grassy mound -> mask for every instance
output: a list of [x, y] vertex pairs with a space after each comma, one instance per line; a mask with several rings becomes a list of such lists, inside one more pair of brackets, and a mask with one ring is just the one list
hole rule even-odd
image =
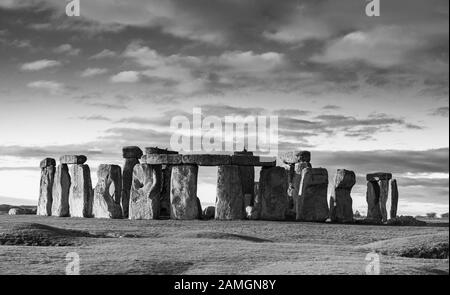
[[419, 220], [411, 216], [401, 216], [394, 218], [387, 221], [388, 226], [389, 225], [398, 226], [426, 226], [427, 224], [426, 222], [422, 221]]
[[263, 239], [256, 237], [244, 235], [233, 234], [224, 232], [204, 231], [196, 231], [192, 232], [188, 232], [181, 235], [181, 237], [186, 238], [190, 238], [211, 239], [217, 239], [238, 240], [247, 241], [259, 243], [269, 242], [273, 242], [271, 240]]
[[0, 245], [32, 246], [71, 246], [80, 244], [77, 238], [92, 236], [90, 234], [85, 232], [72, 230], [62, 229], [46, 225], [34, 223], [19, 223], [0, 230]]
[[437, 259], [448, 259], [449, 255], [449, 234], [447, 233], [432, 234], [426, 235], [421, 235], [402, 238], [398, 238], [380, 241], [357, 247], [359, 248], [368, 249], [385, 255], [389, 255], [414, 258]]

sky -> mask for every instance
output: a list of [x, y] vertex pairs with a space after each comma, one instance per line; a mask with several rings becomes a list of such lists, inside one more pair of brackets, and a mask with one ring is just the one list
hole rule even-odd
[[[20, 203], [37, 203], [39, 187], [39, 161], [48, 156], [56, 158], [64, 154], [87, 154], [94, 184], [96, 169], [100, 163], [122, 164], [121, 148], [128, 145], [170, 147], [170, 120], [179, 114], [192, 118], [193, 107], [201, 107], [203, 116], [278, 116], [279, 151], [308, 150], [312, 152], [312, 166], [328, 168], [330, 183], [337, 169], [343, 168], [356, 171], [358, 181], [352, 192], [355, 210], [367, 212], [365, 173], [379, 171], [392, 172], [398, 182], [400, 194], [399, 214], [448, 213], [449, 201], [449, 18], [448, 0], [381, 0], [380, 16], [369, 17], [364, 13], [367, 1], [359, 0], [127, 0], [81, 0], [81, 16], [69, 18], [65, 13], [65, 0], [0, 0], [0, 202], [15, 199]], [[214, 204], [216, 169], [201, 167], [199, 178], [199, 196], [204, 204]]]

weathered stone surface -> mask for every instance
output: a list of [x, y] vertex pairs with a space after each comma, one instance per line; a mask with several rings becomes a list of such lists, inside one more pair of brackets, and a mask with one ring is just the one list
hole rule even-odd
[[351, 192], [352, 188], [356, 182], [355, 172], [343, 169], [338, 169], [334, 179], [334, 185], [332, 193], [330, 200], [330, 215], [331, 221], [336, 222], [340, 222], [344, 223], [353, 221], [353, 214]]
[[51, 166], [56, 166], [56, 160], [52, 158], [47, 158], [43, 159], [40, 163], [40, 168], [45, 168]]
[[192, 164], [202, 166], [214, 166], [227, 165], [231, 165], [231, 158], [229, 155], [225, 155], [203, 154], [199, 155], [197, 154], [191, 154], [187, 155], [183, 155], [182, 158], [182, 163], [185, 164]]
[[198, 165], [177, 165], [172, 167], [171, 184], [171, 193], [170, 197], [171, 203], [171, 219], [180, 219], [184, 220], [195, 219], [199, 216], [199, 209], [197, 203], [197, 189], [198, 169]]
[[253, 194], [244, 194], [244, 208], [246, 208], [248, 206], [253, 206]]
[[145, 149], [145, 153], [146, 155], [151, 154], [177, 154], [179, 153], [175, 151], [171, 151], [167, 149], [163, 149], [156, 147], [146, 147]]
[[85, 217], [87, 218], [92, 217], [93, 197], [93, 191], [90, 172], [89, 165], [79, 164], [77, 165], [69, 165], [69, 171], [71, 182], [69, 193], [69, 211], [71, 217]]
[[46, 166], [41, 169], [40, 190], [39, 199], [37, 209], [37, 215], [46, 216], [51, 216], [52, 210], [52, 206], [53, 198], [52, 194], [54, 182], [56, 167], [52, 165], [50, 166]]
[[388, 218], [387, 213], [387, 203], [389, 192], [389, 180], [381, 180], [379, 181], [380, 193], [379, 201], [380, 205], [380, 209], [382, 218], [382, 222], [386, 222]]
[[135, 146], [128, 146], [122, 148], [123, 156], [123, 158], [128, 159], [138, 159], [142, 157], [143, 156], [143, 152], [142, 151], [139, 147]]
[[61, 157], [60, 158], [60, 163], [63, 164], [83, 164], [87, 161], [87, 157], [83, 155], [65, 155]]
[[202, 218], [206, 220], [209, 220], [214, 219], [215, 215], [215, 207], [213, 206], [208, 206], [203, 210], [203, 214]]
[[71, 183], [71, 178], [69, 174], [68, 164], [61, 164], [58, 165], [55, 173], [53, 186], [52, 193], [52, 216], [65, 217], [69, 216], [69, 195]]
[[292, 152], [287, 152], [281, 155], [280, 158], [281, 161], [286, 164], [295, 164], [301, 162], [310, 162], [311, 160], [311, 153], [308, 151], [290, 151]]
[[222, 220], [237, 220], [245, 218], [244, 196], [242, 192], [242, 185], [239, 174], [239, 167], [231, 165], [223, 165], [218, 167], [217, 186], [216, 208], [215, 219]]
[[129, 219], [158, 219], [160, 212], [160, 195], [162, 184], [162, 169], [161, 165], [138, 164], [134, 166], [133, 175], [133, 180], [131, 189], [129, 213]]
[[252, 220], [256, 220], [260, 219], [261, 212], [262, 206], [262, 201], [260, 193], [260, 187], [259, 182], [255, 182], [254, 185], [254, 202], [252, 212]]
[[245, 210], [246, 212], [246, 218], [250, 220], [257, 220], [259, 219], [259, 215], [255, 207], [253, 206], [247, 206]]
[[261, 201], [261, 206], [260, 219], [265, 220], [285, 220], [285, 215], [288, 208], [288, 200], [287, 191], [288, 187], [287, 178], [287, 173], [285, 169], [281, 167], [274, 167], [268, 168], [264, 167], [261, 171], [260, 175], [259, 186]]
[[328, 185], [328, 174], [326, 169], [322, 168], [306, 168], [302, 170], [300, 189], [299, 187], [299, 196], [296, 203], [296, 220], [308, 221], [323, 222], [328, 218], [329, 212], [327, 199]]
[[152, 165], [177, 165], [182, 164], [182, 155], [174, 154], [147, 154], [146, 157], [146, 163]]
[[382, 217], [380, 207], [380, 188], [377, 182], [376, 181], [372, 181], [367, 183], [367, 189], [366, 198], [368, 205], [367, 219], [377, 221], [381, 221]]
[[160, 209], [160, 217], [169, 218], [170, 216], [170, 189], [171, 183], [172, 165], [164, 165], [162, 168], [162, 188], [161, 192]]
[[122, 209], [120, 200], [122, 191], [122, 174], [121, 167], [116, 165], [107, 165], [103, 164], [99, 166], [97, 173], [98, 182], [94, 190], [93, 215], [96, 218], [122, 218]]
[[274, 157], [252, 156], [238, 155], [235, 155], [231, 156], [231, 165], [248, 166], [268, 167], [272, 167], [276, 166], [276, 158]]
[[201, 201], [198, 197], [196, 198], [197, 202], [198, 214], [197, 219], [201, 219], [202, 218], [202, 214], [203, 210], [201, 205]]
[[390, 218], [392, 219], [397, 217], [398, 201], [399, 196], [397, 183], [396, 179], [392, 179], [391, 182], [391, 201]]
[[366, 175], [366, 180], [369, 181], [373, 181], [388, 180], [392, 179], [392, 174], [390, 173], [381, 172], [377, 172], [375, 173], [370, 173]]
[[122, 183], [121, 205], [122, 209], [122, 214], [123, 218], [128, 218], [129, 216], [129, 207], [131, 187], [132, 186], [133, 172], [134, 167], [139, 164], [139, 160], [135, 158], [127, 158], [126, 160], [125, 158], [125, 163], [123, 168]]

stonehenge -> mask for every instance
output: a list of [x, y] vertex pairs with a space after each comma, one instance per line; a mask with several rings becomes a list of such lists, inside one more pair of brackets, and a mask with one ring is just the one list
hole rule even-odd
[[[101, 164], [96, 172], [98, 181], [94, 189], [92, 185], [90, 168], [86, 163], [88, 158], [83, 155], [64, 155], [59, 158], [59, 165], [54, 158], [45, 158], [40, 163], [41, 175], [37, 214], [43, 216], [146, 220], [159, 219], [192, 220], [196, 219], [211, 220], [269, 220], [274, 221], [291, 220], [313, 222], [324, 222], [353, 223], [353, 203], [351, 192], [356, 182], [356, 172], [344, 169], [338, 169], [335, 174], [328, 206], [328, 171], [324, 168], [313, 168], [311, 164], [311, 153], [307, 151], [298, 151], [281, 154], [280, 159], [284, 166], [277, 166], [277, 159], [257, 156], [247, 150], [237, 151], [230, 155], [218, 154], [184, 154], [156, 147], [147, 147], [144, 153], [138, 146], [128, 146], [122, 148], [122, 155], [125, 160], [122, 167], [111, 164]], [[388, 219], [397, 217], [399, 193], [397, 183], [390, 173], [379, 172], [366, 174], [367, 185], [366, 198], [368, 207], [367, 218], [375, 223], [385, 223]], [[197, 191], [198, 174], [200, 166], [217, 166], [216, 206], [208, 206], [203, 210]], [[255, 167], [260, 167], [259, 181], [255, 181]], [[390, 209], [388, 213], [387, 203], [390, 198]]]
[[343, 169], [338, 169], [334, 179], [334, 182], [332, 192], [330, 199], [330, 218], [332, 222], [338, 222], [347, 223], [353, 221], [353, 213], [351, 193], [351, 188], [355, 185], [356, 181], [356, 177], [355, 172]]
[[37, 215], [46, 216], [51, 216], [52, 212], [52, 204], [53, 200], [52, 193], [55, 174], [56, 168], [56, 163], [55, 159], [50, 158], [46, 158], [40, 162], [41, 173], [40, 188], [38, 204], [37, 209]]

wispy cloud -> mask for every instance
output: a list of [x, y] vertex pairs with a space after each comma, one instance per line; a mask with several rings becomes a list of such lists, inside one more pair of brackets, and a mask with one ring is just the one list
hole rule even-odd
[[23, 71], [37, 71], [49, 68], [52, 68], [57, 67], [62, 65], [62, 63], [58, 61], [54, 60], [42, 59], [44, 60], [39, 60], [32, 62], [22, 64], [20, 68]]

